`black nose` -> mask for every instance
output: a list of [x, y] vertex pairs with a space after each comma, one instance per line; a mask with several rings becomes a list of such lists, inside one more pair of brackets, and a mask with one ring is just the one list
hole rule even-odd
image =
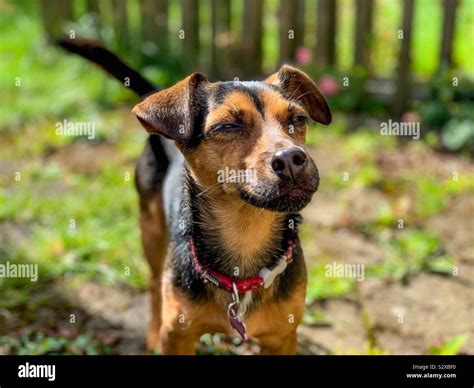
[[283, 150], [276, 152], [273, 157], [271, 164], [273, 171], [281, 178], [292, 180], [294, 182], [303, 172], [308, 162], [306, 154], [300, 148], [294, 147]]

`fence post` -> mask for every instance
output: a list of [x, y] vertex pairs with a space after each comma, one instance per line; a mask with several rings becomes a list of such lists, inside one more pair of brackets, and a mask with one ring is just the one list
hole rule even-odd
[[101, 33], [101, 19], [100, 14], [101, 16], [99, 0], [87, 0], [86, 5], [86, 12], [92, 14], [93, 14], [94, 22], [94, 28], [98, 36], [100, 37]]
[[229, 50], [231, 35], [231, 0], [211, 0], [212, 23], [211, 72], [212, 76], [219, 79], [225, 76], [228, 70], [229, 60]]
[[140, 0], [142, 36], [144, 40], [152, 42], [157, 46], [161, 54], [167, 53], [169, 48], [168, 16], [168, 0]]
[[370, 51], [372, 28], [373, 0], [356, 0], [356, 21], [355, 42], [354, 40], [355, 47], [354, 64], [368, 68], [370, 65]]
[[305, 0], [296, 0], [296, 25], [294, 26], [295, 34], [295, 43], [296, 49], [304, 44], [305, 38], [304, 40], [306, 30], [305, 29], [305, 19], [306, 7]]
[[440, 67], [444, 65], [450, 66], [452, 62], [452, 46], [455, 26], [456, 12], [458, 4], [458, 0], [443, 0], [443, 21], [442, 38], [440, 54]]
[[182, 48], [186, 66], [190, 69], [195, 69], [199, 64], [200, 41], [199, 36], [199, 0], [182, 0], [181, 5], [182, 25], [182, 29], [184, 33], [183, 45]]
[[262, 37], [263, 27], [262, 23], [263, 9], [263, 0], [244, 0], [244, 10], [242, 35], [242, 67], [245, 75], [253, 76], [261, 74], [262, 66]]
[[115, 41], [119, 47], [127, 48], [130, 44], [130, 40], [128, 20], [127, 4], [127, 0], [112, 0], [112, 8], [113, 20], [115, 35]]
[[296, 48], [304, 42], [304, 0], [286, 1], [288, 0], [280, 0], [280, 3], [278, 11], [279, 27], [279, 63], [282, 64], [288, 61], [293, 62], [295, 59]]
[[337, 0], [319, 0], [317, 8], [316, 45], [316, 51], [315, 55], [316, 63], [321, 66], [330, 66], [334, 65], [336, 61], [335, 54], [336, 17]]
[[42, 21], [44, 29], [49, 39], [53, 39], [63, 35], [63, 26], [65, 22], [73, 20], [74, 16], [73, 9], [73, 4], [72, 0], [41, 0], [40, 4]]
[[400, 118], [405, 108], [406, 102], [409, 96], [410, 90], [410, 84], [411, 76], [410, 72], [411, 58], [411, 44], [412, 28], [414, 12], [414, 0], [404, 0], [403, 12], [402, 29], [397, 33], [401, 34], [401, 45], [399, 54], [397, 74], [396, 75], [396, 90], [394, 99], [393, 110], [395, 117]]

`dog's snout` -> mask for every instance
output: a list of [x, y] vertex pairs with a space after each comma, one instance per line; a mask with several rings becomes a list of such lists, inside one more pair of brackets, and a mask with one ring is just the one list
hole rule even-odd
[[281, 150], [275, 153], [273, 157], [271, 162], [271, 166], [276, 175], [283, 179], [295, 180], [299, 176], [302, 174], [308, 162], [305, 152], [301, 149], [297, 147], [293, 147], [287, 149]]

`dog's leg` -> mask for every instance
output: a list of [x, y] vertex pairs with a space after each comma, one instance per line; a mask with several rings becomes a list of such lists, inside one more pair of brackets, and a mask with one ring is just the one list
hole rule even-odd
[[149, 329], [147, 341], [147, 346], [148, 350], [159, 350], [159, 336], [162, 320], [162, 295], [161, 291], [163, 266], [165, 261], [168, 241], [166, 224], [164, 214], [161, 194], [157, 193], [152, 197], [145, 199], [141, 197], [141, 215], [140, 219], [141, 237], [144, 253], [149, 263], [151, 270], [150, 290], [151, 296], [151, 307], [152, 317]]
[[268, 355], [286, 355], [295, 354], [297, 350], [297, 328], [303, 317], [305, 309], [306, 285], [307, 287], [306, 275], [304, 272], [302, 281], [293, 292], [291, 297], [276, 304], [270, 304], [260, 314], [258, 318], [258, 326], [263, 330], [255, 336], [260, 342], [261, 354]]
[[200, 336], [191, 331], [187, 331], [186, 329], [175, 328], [171, 329], [163, 327], [161, 331], [161, 342], [162, 354], [167, 355], [195, 355], [195, 348], [196, 344]]
[[294, 355], [297, 350], [297, 337], [296, 330], [282, 335], [275, 333], [259, 337], [261, 352], [259, 352], [263, 355]]
[[199, 322], [199, 318], [194, 315], [188, 301], [177, 291], [169, 281], [170, 280], [167, 276], [163, 283], [163, 320], [160, 335], [162, 354], [167, 355], [191, 355], [195, 354], [195, 346], [201, 334], [198, 328], [194, 326], [194, 322]]

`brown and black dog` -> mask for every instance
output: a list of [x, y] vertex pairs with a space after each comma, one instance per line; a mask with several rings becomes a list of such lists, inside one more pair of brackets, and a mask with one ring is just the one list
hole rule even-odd
[[305, 263], [297, 233], [297, 226], [300, 221], [299, 211], [309, 203], [319, 184], [318, 168], [305, 150], [306, 124], [308, 120], [329, 125], [332, 117], [328, 105], [313, 81], [305, 73], [286, 65], [262, 82], [208, 82], [202, 74], [194, 73], [171, 87], [160, 91], [102, 47], [78, 39], [60, 42], [62, 46], [97, 63], [122, 81], [127, 77], [131, 80], [130, 87], [146, 98], [132, 109], [140, 122], [151, 135], [136, 168], [136, 182], [140, 198], [142, 242], [145, 254], [151, 268], [151, 289], [152, 319], [148, 335], [148, 348], [167, 354], [193, 354], [196, 342], [202, 334], [212, 332], [232, 334], [234, 329], [244, 338], [250, 336], [259, 339], [262, 354], [295, 354], [297, 347], [296, 331], [304, 311], [307, 280]]

